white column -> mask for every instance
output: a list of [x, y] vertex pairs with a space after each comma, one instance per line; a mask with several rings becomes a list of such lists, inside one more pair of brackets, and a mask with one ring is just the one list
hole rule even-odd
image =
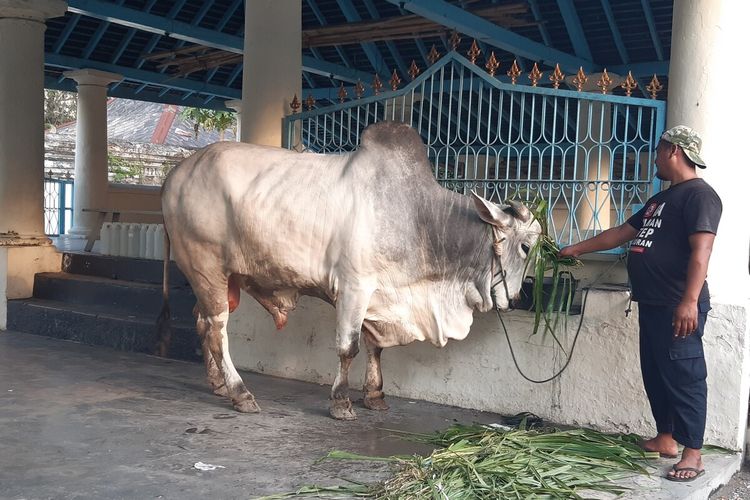
[[65, 77], [73, 79], [77, 82], [78, 95], [77, 104], [74, 194], [74, 225], [68, 232], [73, 235], [87, 235], [96, 223], [98, 214], [82, 212], [82, 208], [104, 208], [108, 188], [107, 127], [107, 85], [122, 79], [121, 75], [90, 69], [82, 69], [63, 73]]
[[242, 110], [243, 124], [241, 138], [243, 142], [274, 146], [282, 146], [282, 120], [290, 111], [290, 103], [294, 95], [301, 96], [301, 0], [245, 0], [245, 20]]
[[43, 109], [44, 103], [43, 84], [45, 19], [65, 15], [66, 3], [60, 0], [0, 0], [0, 331], [6, 328], [7, 314], [6, 299], [29, 297], [32, 292], [34, 274], [39, 271], [59, 269], [61, 260], [44, 234], [43, 195], [43, 174], [44, 168]]
[[696, 170], [716, 191], [723, 201], [723, 214], [709, 265], [708, 278], [713, 309], [710, 313], [704, 338], [709, 375], [707, 435], [722, 430], [736, 433], [736, 449], [742, 448], [747, 420], [750, 377], [750, 279], [748, 275], [748, 242], [750, 238], [750, 224], [748, 220], [748, 198], [750, 174], [746, 164], [748, 136], [747, 118], [750, 108], [742, 93], [744, 63], [737, 57], [739, 48], [745, 46], [750, 9], [749, 2], [728, 0], [681, 0], [674, 3], [668, 97], [667, 127], [684, 124], [697, 130], [703, 139], [701, 156], [707, 163], [707, 169]]
[[44, 1], [0, 0], [0, 238], [12, 237], [18, 245], [18, 237], [33, 242], [34, 238], [44, 240], [43, 197], [44, 145], [43, 130], [43, 79], [45, 19], [63, 15], [66, 7], [63, 1]]
[[742, 84], [742, 73], [734, 73], [735, 69], [741, 69], [745, 67], [737, 58], [737, 48], [744, 45], [747, 28], [742, 26], [750, 17], [748, 2], [704, 0], [682, 0], [674, 4], [673, 33], [670, 63], [667, 127], [684, 124], [697, 130], [703, 139], [702, 156], [709, 166], [704, 170], [698, 168], [698, 173], [714, 188], [722, 199], [724, 210], [709, 269], [709, 279], [712, 295], [730, 304], [750, 295], [750, 280], [748, 276], [748, 242], [750, 238], [750, 225], [747, 206], [750, 169], [743, 168], [744, 148], [748, 141], [747, 117], [750, 110], [747, 101], [738, 94]]
[[241, 136], [242, 100], [237, 99], [233, 100], [229, 100], [225, 101], [225, 106], [235, 112], [236, 127], [235, 140], [240, 141]]

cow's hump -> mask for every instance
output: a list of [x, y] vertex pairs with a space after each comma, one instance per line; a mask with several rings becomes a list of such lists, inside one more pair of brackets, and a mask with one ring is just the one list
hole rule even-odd
[[383, 121], [368, 126], [363, 130], [359, 151], [369, 157], [376, 159], [374, 163], [382, 173], [389, 172], [395, 178], [406, 176], [416, 176], [431, 184], [435, 183], [427, 153], [427, 150], [421, 137], [415, 129], [405, 123], [392, 121]]

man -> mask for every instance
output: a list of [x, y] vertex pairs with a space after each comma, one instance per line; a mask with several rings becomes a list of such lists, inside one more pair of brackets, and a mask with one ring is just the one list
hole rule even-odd
[[670, 187], [649, 199], [642, 209], [622, 225], [605, 231], [592, 238], [562, 249], [560, 256], [574, 256], [617, 247], [631, 241], [627, 267], [632, 286], [633, 299], [639, 303], [640, 349], [641, 369], [645, 388], [656, 424], [658, 436], [643, 443], [643, 448], [671, 458], [678, 457], [678, 442], [684, 446], [681, 460], [674, 465], [666, 478], [675, 481], [691, 481], [704, 473], [701, 455], [706, 415], [706, 366], [703, 354], [702, 335], [707, 313], [710, 308], [708, 287], [705, 281], [710, 254], [722, 211], [721, 201], [713, 189], [696, 175], [696, 167], [705, 168], [705, 162], [700, 158], [701, 140], [695, 131], [685, 126], [675, 126], [661, 136], [656, 152], [657, 178], [670, 182]]

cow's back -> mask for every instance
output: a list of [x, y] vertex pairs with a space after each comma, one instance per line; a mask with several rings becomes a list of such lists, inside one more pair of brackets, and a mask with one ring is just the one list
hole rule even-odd
[[341, 174], [347, 156], [320, 155], [241, 143], [222, 142], [206, 147], [185, 160], [171, 172], [164, 185], [162, 197], [164, 217], [178, 263], [202, 258], [222, 260], [227, 272], [254, 276], [261, 281], [271, 279], [302, 288], [321, 278], [320, 263], [341, 224], [338, 220], [351, 211], [350, 196], [339, 196]]

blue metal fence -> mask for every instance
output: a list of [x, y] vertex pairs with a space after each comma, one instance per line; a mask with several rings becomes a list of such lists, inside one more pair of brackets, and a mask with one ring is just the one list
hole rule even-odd
[[369, 124], [384, 120], [396, 120], [410, 123], [423, 137], [436, 179], [445, 187], [464, 193], [473, 190], [495, 202], [510, 198], [529, 200], [541, 198], [548, 200], [550, 231], [561, 245], [574, 243], [623, 222], [660, 188], [653, 171], [654, 151], [665, 122], [665, 101], [504, 83], [454, 51], [434, 64], [402, 89], [288, 116], [284, 123], [286, 147], [324, 153], [343, 153], [356, 149], [362, 130]]
[[49, 236], [58, 236], [65, 233], [72, 226], [73, 220], [73, 179], [66, 179], [44, 178], [44, 216], [45, 234]]

